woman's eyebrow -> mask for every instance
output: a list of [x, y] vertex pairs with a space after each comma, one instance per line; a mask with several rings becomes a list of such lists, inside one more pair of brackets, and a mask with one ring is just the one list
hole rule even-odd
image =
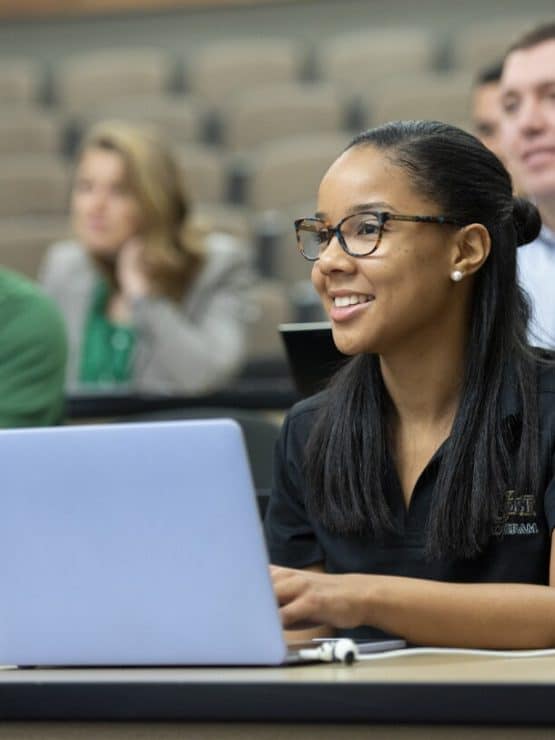
[[368, 203], [358, 204], [348, 209], [346, 213], [349, 214], [354, 214], [359, 212], [368, 210], [372, 211], [373, 210], [386, 208], [390, 210], [395, 210], [392, 205], [384, 201], [374, 201]]
[[[369, 211], [386, 208], [392, 211], [396, 211], [396, 209], [390, 204], [384, 201], [373, 201], [373, 202], [358, 204], [351, 207], [346, 210], [345, 215], [350, 215], [365, 211]], [[326, 221], [326, 213], [319, 211], [315, 213], [315, 218]]]

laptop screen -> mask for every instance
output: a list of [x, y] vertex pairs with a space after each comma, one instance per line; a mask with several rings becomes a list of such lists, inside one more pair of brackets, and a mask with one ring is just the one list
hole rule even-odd
[[0, 663], [20, 665], [89, 665], [280, 664], [287, 653], [269, 573], [268, 559], [241, 428], [229, 419], [213, 419], [0, 431], [0, 468], [2, 472], [2, 496], [0, 500], [0, 593]]
[[309, 396], [322, 390], [332, 376], [349, 358], [338, 350], [333, 340], [331, 326], [328, 322], [313, 322], [309, 323], [288, 323], [279, 325], [279, 330], [285, 346], [290, 370], [297, 388], [303, 396]]

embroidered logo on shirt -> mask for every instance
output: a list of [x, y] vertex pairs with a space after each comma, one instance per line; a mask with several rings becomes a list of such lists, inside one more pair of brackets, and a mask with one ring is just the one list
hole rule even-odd
[[505, 492], [503, 509], [494, 527], [494, 536], [532, 535], [540, 533], [536, 520], [536, 504], [535, 497], [531, 495], [517, 495], [513, 489]]

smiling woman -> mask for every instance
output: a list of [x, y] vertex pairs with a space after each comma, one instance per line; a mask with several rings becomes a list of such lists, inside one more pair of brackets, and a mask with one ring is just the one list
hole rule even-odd
[[278, 448], [275, 482], [265, 524], [276, 590], [286, 628], [313, 625], [322, 633], [358, 635], [382, 630], [421, 644], [505, 648], [555, 646], [555, 556], [551, 557], [551, 533], [555, 523], [555, 367], [526, 344], [528, 307], [516, 281], [516, 246], [532, 239], [541, 228], [534, 205], [513, 198], [510, 177], [498, 159], [474, 137], [454, 127], [434, 122], [397, 122], [360, 134], [331, 166], [320, 184], [317, 217], [296, 222], [299, 250], [313, 262], [312, 279], [331, 320], [335, 345], [354, 358], [339, 372], [325, 392], [294, 406], [285, 422]]

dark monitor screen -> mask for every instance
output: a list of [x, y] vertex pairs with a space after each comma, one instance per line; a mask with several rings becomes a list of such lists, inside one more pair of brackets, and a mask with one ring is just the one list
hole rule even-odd
[[331, 326], [328, 322], [312, 322], [310, 323], [291, 323], [279, 325], [279, 330], [284, 343], [291, 373], [297, 388], [303, 396], [308, 396], [318, 392], [323, 389], [330, 378], [349, 358], [337, 349], [333, 340]]

